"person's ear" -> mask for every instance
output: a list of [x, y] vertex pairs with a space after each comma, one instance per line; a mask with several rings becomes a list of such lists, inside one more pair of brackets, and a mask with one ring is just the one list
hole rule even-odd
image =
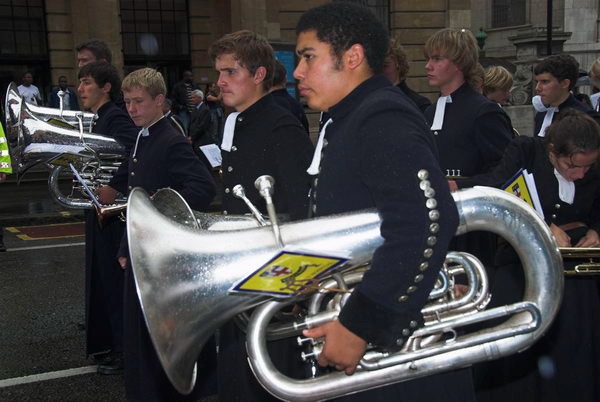
[[165, 96], [164, 94], [158, 94], [155, 98], [154, 100], [156, 105], [160, 106], [162, 109], [163, 102], [164, 104]]
[[263, 82], [266, 76], [267, 72], [266, 68], [263, 66], [259, 66], [256, 70], [254, 74], [254, 82], [257, 84]]
[[109, 82], [107, 82], [101, 89], [105, 94], [110, 95], [111, 90], [112, 88], [112, 84]]
[[363, 46], [359, 44], [354, 44], [348, 49], [344, 52], [343, 57], [344, 63], [349, 69], [353, 70], [360, 66], [364, 62], [366, 57], [365, 50]]

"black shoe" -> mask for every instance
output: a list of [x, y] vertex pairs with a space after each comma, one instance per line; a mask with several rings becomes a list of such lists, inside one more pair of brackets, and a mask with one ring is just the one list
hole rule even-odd
[[115, 358], [114, 354], [110, 351], [105, 352], [97, 353], [91, 356], [95, 364], [102, 365], [108, 364], [112, 363]]
[[98, 374], [107, 375], [112, 375], [121, 374], [123, 371], [123, 361], [122, 357], [118, 357], [114, 356], [112, 360], [108, 363], [99, 365], [97, 370]]

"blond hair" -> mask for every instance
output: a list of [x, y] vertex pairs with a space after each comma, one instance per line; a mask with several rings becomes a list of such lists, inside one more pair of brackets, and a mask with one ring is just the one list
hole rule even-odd
[[144, 68], [134, 71], [125, 77], [122, 83], [122, 91], [126, 92], [136, 88], [144, 90], [149, 93], [152, 98], [156, 98], [159, 94], [166, 95], [166, 85], [162, 74], [156, 70], [151, 68]]
[[389, 42], [387, 57], [390, 57], [395, 64], [398, 70], [398, 79], [400, 82], [404, 80], [409, 72], [409, 64], [407, 55], [399, 41], [392, 37]]
[[598, 58], [592, 65], [590, 71], [590, 75], [593, 74], [596, 78], [600, 78], [600, 58]]
[[470, 84], [478, 81], [477, 76], [477, 71], [478, 57], [479, 53], [476, 40], [472, 33], [468, 30], [447, 28], [439, 31], [428, 38], [424, 48], [424, 55], [426, 59], [436, 56], [441, 56], [447, 58], [455, 64], [463, 74], [465, 80]]
[[511, 73], [505, 68], [501, 66], [490, 66], [485, 71], [483, 87], [483, 94], [486, 95], [493, 92], [497, 90], [509, 91], [513, 85], [513, 78]]

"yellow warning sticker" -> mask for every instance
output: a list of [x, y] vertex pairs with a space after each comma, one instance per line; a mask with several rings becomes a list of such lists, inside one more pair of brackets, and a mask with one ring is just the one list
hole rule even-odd
[[283, 250], [253, 273], [241, 281], [230, 290], [234, 292], [246, 292], [273, 295], [283, 297], [292, 297], [300, 294], [332, 270], [348, 261], [348, 258], [289, 251]]

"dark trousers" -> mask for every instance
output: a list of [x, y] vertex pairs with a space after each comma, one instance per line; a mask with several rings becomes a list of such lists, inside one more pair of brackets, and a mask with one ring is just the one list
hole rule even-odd
[[117, 252], [126, 225], [117, 218], [110, 218], [101, 229], [98, 224], [96, 214], [92, 211], [86, 211], [85, 219], [86, 247], [86, 328], [87, 354], [93, 354], [109, 350], [122, 353], [123, 347], [123, 272], [117, 260]]
[[198, 365], [196, 385], [191, 394], [186, 396], [179, 393], [172, 385], [163, 369], [150, 338], [138, 298], [131, 266], [129, 265], [126, 270], [125, 277], [125, 328], [125, 344], [124, 354], [126, 395], [129, 401], [195, 401], [204, 396], [215, 394], [217, 390], [216, 383], [217, 366], [216, 347], [214, 336], [208, 341], [198, 359]]
[[[247, 359], [246, 346], [246, 334], [231, 320], [220, 328], [219, 337], [219, 373], [218, 377], [219, 389], [219, 401], [255, 402], [278, 401], [278, 399], [269, 394], [258, 382], [252, 372]], [[295, 338], [287, 338], [281, 340], [269, 341], [267, 345], [271, 359], [276, 368], [287, 376], [300, 379], [305, 377], [305, 373], [309, 366], [300, 359], [301, 351], [297, 345]]]
[[[560, 308], [548, 331], [528, 350], [490, 362], [480, 363], [474, 367], [478, 402], [494, 402], [510, 400], [517, 402], [525, 401], [529, 402], [578, 401], [600, 401], [600, 362], [598, 358], [600, 351], [600, 296], [598, 292], [597, 283], [594, 277], [565, 278], [563, 297]], [[491, 282], [492, 299], [489, 308], [506, 305], [522, 300], [524, 291], [524, 277], [522, 269], [515, 252], [506, 244], [499, 247], [498, 266]], [[552, 288], [543, 291], [552, 292]]]

